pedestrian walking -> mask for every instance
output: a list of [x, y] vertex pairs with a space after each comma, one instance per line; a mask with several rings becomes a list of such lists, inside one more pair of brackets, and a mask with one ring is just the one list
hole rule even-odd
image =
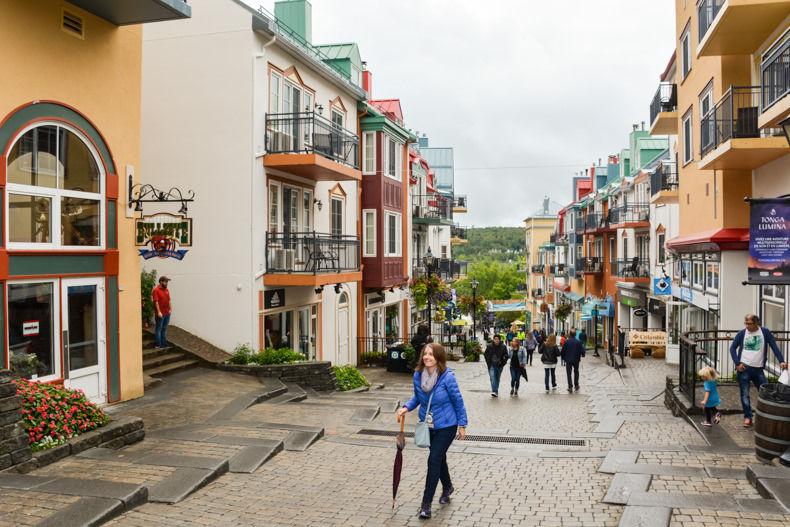
[[702, 404], [705, 410], [705, 418], [700, 424], [704, 426], [712, 426], [712, 422], [718, 424], [721, 419], [721, 414], [717, 408], [721, 401], [717, 392], [717, 372], [711, 367], [704, 367], [698, 372], [700, 377], [704, 382], [704, 386], [705, 394], [702, 401]]
[[734, 338], [729, 350], [737, 372], [741, 399], [744, 415], [743, 427], [751, 427], [753, 423], [753, 413], [751, 408], [749, 392], [751, 382], [758, 389], [767, 382], [764, 371], [767, 360], [767, 348], [770, 347], [783, 370], [787, 368], [787, 364], [776, 344], [773, 334], [766, 328], [759, 325], [760, 319], [756, 314], [749, 314], [744, 318], [745, 329], [740, 330]]
[[580, 341], [574, 337], [566, 339], [564, 343], [561, 347], [561, 358], [565, 362], [568, 384], [568, 391], [571, 392], [575, 389], [577, 392], [580, 388], [579, 381], [579, 369], [581, 357], [584, 357], [586, 352]]
[[[445, 504], [450, 502], [450, 496], [454, 491], [447, 463], [447, 452], [457, 433], [460, 441], [465, 438], [468, 421], [464, 402], [454, 374], [447, 364], [447, 356], [443, 346], [437, 343], [428, 343], [424, 347], [417, 364], [413, 379], [414, 395], [397, 413], [400, 418], [419, 406], [419, 419], [426, 422], [429, 428], [430, 442], [430, 452], [428, 457], [426, 481], [419, 514], [420, 518], [426, 519], [431, 518], [431, 508], [436, 489], [440, 480], [443, 487], [439, 502]], [[430, 399], [430, 413], [426, 415], [426, 408]]]
[[158, 350], [167, 348], [167, 343], [166, 336], [172, 310], [172, 303], [168, 286], [170, 279], [166, 276], [159, 277], [159, 284], [152, 292], [152, 298], [155, 310], [155, 346]]
[[545, 385], [546, 393], [550, 392], [549, 381], [551, 376], [551, 390], [556, 389], [556, 373], [555, 371], [561, 352], [556, 342], [556, 335], [551, 335], [547, 338], [547, 342], [541, 345], [539, 350], [541, 361], [544, 367], [545, 375]]
[[424, 346], [428, 343], [432, 342], [432, 339], [430, 335], [430, 330], [428, 324], [420, 323], [417, 328], [417, 332], [412, 338], [410, 342], [411, 346], [414, 348], [416, 357], [420, 355]]
[[586, 350], [586, 346], [588, 338], [588, 337], [584, 329], [582, 328], [578, 330], [577, 338], [578, 338], [582, 343]]
[[566, 339], [565, 332], [563, 331], [562, 330], [559, 334], [559, 343], [560, 347], [564, 344]]
[[508, 350], [508, 356], [510, 360], [511, 388], [510, 395], [513, 396], [518, 397], [518, 390], [520, 386], [521, 369], [525, 366], [526, 356], [526, 352], [523, 346], [522, 347], [518, 338], [514, 338]]
[[506, 334], [506, 342], [508, 347], [510, 346], [510, 342], [515, 338], [516, 338], [516, 328], [515, 326], [511, 326], [511, 327]]
[[484, 353], [484, 356], [489, 373], [492, 391], [491, 396], [498, 397], [498, 392], [500, 380], [503, 368], [508, 359], [508, 350], [504, 343], [502, 343], [500, 334], [493, 335], [493, 342], [489, 343]]
[[538, 343], [534, 336], [531, 332], [527, 332], [525, 336], [526, 336], [526, 340], [523, 344], [525, 348], [526, 354], [526, 364], [531, 366], [533, 361], [533, 354], [535, 350], [538, 346]]

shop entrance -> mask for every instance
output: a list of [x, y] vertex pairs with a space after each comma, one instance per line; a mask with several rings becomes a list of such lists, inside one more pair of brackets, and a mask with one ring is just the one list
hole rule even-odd
[[100, 278], [61, 280], [62, 316], [62, 341], [64, 372], [64, 385], [70, 388], [81, 389], [92, 402], [105, 403], [107, 398], [106, 379], [106, 338], [105, 315], [105, 294], [104, 279]]

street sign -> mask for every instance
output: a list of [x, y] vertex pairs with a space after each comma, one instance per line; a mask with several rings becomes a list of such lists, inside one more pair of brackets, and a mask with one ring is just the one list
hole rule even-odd
[[639, 317], [643, 317], [647, 316], [648, 312], [644, 308], [641, 308], [634, 310], [633, 315]]

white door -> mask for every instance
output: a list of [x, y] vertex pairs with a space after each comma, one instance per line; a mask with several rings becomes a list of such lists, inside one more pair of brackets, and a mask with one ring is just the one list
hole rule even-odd
[[341, 307], [338, 311], [338, 350], [337, 357], [339, 366], [340, 365], [350, 364], [349, 355], [349, 344], [348, 340], [349, 336], [349, 311], [348, 307]]
[[106, 335], [105, 312], [105, 287], [103, 278], [88, 278], [84, 279], [65, 279], [61, 281], [62, 315], [62, 337], [64, 372], [64, 385], [69, 388], [81, 389], [90, 400], [97, 403], [103, 403], [107, 400], [106, 377]]

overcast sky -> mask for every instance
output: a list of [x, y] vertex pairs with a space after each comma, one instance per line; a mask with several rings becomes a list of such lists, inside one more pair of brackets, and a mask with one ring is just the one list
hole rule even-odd
[[[632, 124], [649, 120], [649, 105], [663, 72], [675, 48], [674, 3], [668, 0], [486, 0], [312, 0], [313, 43], [357, 42], [373, 78], [373, 99], [400, 98], [407, 128], [428, 134], [431, 146], [453, 146], [455, 157], [455, 193], [468, 195], [469, 213], [456, 216], [456, 221], [465, 226], [522, 226], [524, 218], [540, 206], [544, 194], [565, 205], [571, 201], [573, 173], [625, 148]], [[273, 12], [274, 0], [244, 0]]]

